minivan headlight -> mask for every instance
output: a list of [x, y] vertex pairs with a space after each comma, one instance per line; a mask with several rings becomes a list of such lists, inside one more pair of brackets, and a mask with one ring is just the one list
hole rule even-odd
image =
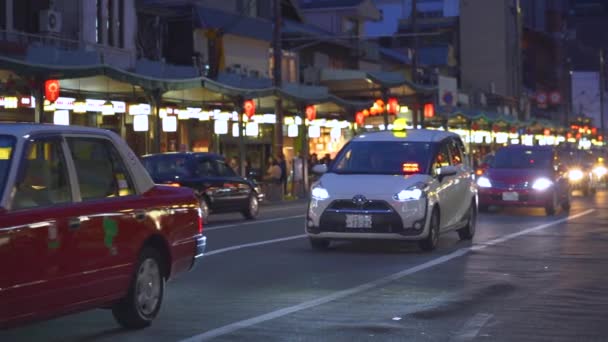
[[330, 197], [328, 192], [326, 189], [319, 186], [314, 188], [313, 187], [311, 194], [312, 198], [318, 200], [325, 200], [329, 198]]

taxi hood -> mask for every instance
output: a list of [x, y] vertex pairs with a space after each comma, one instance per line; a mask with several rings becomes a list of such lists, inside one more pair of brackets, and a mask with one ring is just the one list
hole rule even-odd
[[318, 184], [322, 187], [327, 190], [331, 197], [342, 197], [349, 198], [358, 194], [367, 195], [381, 195], [394, 194], [420, 183], [428, 183], [432, 180], [432, 176], [419, 174], [413, 175], [389, 175], [367, 174], [343, 174], [327, 173], [322, 176]]

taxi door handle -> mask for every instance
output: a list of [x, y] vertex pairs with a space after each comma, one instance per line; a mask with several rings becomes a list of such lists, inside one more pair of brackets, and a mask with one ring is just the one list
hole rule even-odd
[[68, 226], [70, 230], [76, 230], [80, 228], [81, 226], [81, 219], [78, 217], [73, 217], [75, 218], [70, 218], [68, 222]]
[[146, 219], [147, 213], [146, 212], [142, 210], [143, 211], [136, 211], [134, 214], [134, 218], [138, 221], [142, 221]]

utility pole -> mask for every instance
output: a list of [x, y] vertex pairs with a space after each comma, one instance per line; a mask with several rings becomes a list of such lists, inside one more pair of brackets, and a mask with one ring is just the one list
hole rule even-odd
[[604, 74], [605, 70], [604, 49], [600, 47], [600, 70], [599, 79], [600, 85], [599, 83], [600, 101], [600, 125], [602, 140], [602, 145], [605, 140], [605, 131], [604, 108], [604, 90], [605, 76]]
[[[411, 9], [410, 20], [412, 25], [412, 29], [414, 34], [414, 45], [412, 57], [412, 80], [414, 84], [418, 84], [418, 53], [419, 43], [417, 21], [417, 0], [411, 0]], [[419, 103], [419, 98], [418, 94], [415, 94], [415, 102], [413, 107], [412, 116], [412, 123], [415, 130], [418, 125], [418, 114], [420, 106]]]
[[[281, 88], [282, 84], [282, 57], [281, 34], [281, 0], [273, 0], [274, 19], [273, 50], [273, 72], [274, 86], [277, 88]], [[274, 133], [274, 154], [278, 156], [283, 153], [283, 115], [282, 100], [278, 95], [275, 104], [275, 110], [276, 120]]]

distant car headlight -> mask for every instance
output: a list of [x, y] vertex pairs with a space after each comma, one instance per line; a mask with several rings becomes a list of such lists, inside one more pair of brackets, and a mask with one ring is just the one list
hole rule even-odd
[[554, 183], [550, 180], [546, 178], [539, 178], [533, 183], [532, 188], [535, 190], [542, 191], [546, 190], [552, 186], [553, 184]]
[[320, 200], [325, 200], [329, 198], [330, 196], [327, 190], [326, 189], [319, 186], [312, 189], [311, 196], [313, 199]]
[[484, 176], [480, 177], [479, 177], [477, 181], [477, 185], [482, 188], [488, 188], [492, 187], [491, 181], [486, 177], [482, 177]]
[[593, 170], [592, 172], [598, 177], [602, 177], [608, 174], [608, 170], [606, 167], [602, 166], [596, 166]]
[[568, 178], [572, 181], [579, 181], [583, 179], [584, 177], [584, 173], [579, 169], [573, 169], [568, 172]]

